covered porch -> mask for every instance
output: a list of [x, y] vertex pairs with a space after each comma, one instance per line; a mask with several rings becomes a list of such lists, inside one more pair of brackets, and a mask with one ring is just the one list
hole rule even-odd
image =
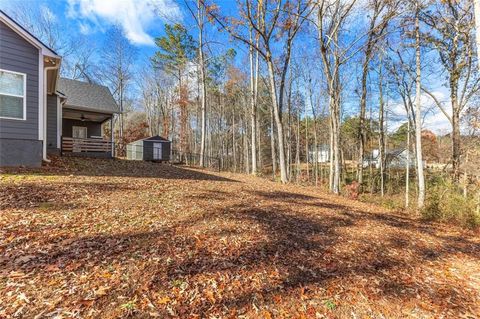
[[103, 126], [108, 125], [111, 133], [113, 124], [113, 114], [76, 110], [65, 107], [63, 110], [62, 123], [62, 132], [61, 151], [63, 155], [87, 156], [107, 158], [112, 157], [115, 144], [112, 138], [106, 138], [103, 134]]
[[[96, 84], [61, 78], [59, 81], [59, 94], [66, 95], [66, 101], [62, 106], [61, 155], [72, 156], [95, 157], [109, 158], [114, 157], [115, 145], [112, 132], [116, 114], [120, 112], [109, 90], [104, 86]], [[105, 137], [105, 132], [110, 135]]]

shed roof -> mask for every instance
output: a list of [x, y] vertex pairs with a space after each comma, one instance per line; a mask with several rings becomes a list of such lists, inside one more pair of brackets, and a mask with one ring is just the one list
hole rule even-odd
[[166, 142], [170, 142], [170, 140], [164, 138], [158, 135], [157, 135], [150, 137], [142, 139], [145, 141], [145, 140], [148, 141], [157, 141]]
[[106, 86], [95, 84], [64, 78], [60, 78], [58, 84], [58, 92], [66, 96], [67, 100], [65, 106], [67, 107], [89, 111], [112, 114], [113, 113], [121, 113], [110, 91]]
[[156, 135], [154, 136], [145, 138], [130, 142], [133, 143], [141, 141], [145, 141], [160, 142], [171, 142], [171, 141], [162, 137], [158, 135]]

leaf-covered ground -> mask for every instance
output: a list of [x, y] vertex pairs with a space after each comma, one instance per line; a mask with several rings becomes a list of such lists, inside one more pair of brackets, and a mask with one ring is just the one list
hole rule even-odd
[[0, 317], [49, 318], [112, 318], [129, 316], [139, 318], [476, 318], [480, 313], [480, 235], [453, 227], [427, 223], [375, 207], [319, 192], [313, 188], [290, 185], [284, 186], [258, 178], [235, 174], [209, 172], [159, 164], [121, 161], [70, 159], [57, 159], [48, 167], [36, 170], [4, 170], [0, 180]]

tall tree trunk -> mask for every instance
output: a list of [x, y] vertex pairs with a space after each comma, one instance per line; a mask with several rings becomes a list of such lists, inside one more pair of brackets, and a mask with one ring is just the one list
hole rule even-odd
[[406, 148], [407, 152], [406, 165], [406, 174], [405, 179], [406, 177], [405, 184], [405, 207], [408, 208], [409, 204], [409, 195], [410, 189], [409, 185], [410, 171], [410, 160], [411, 162], [410, 155], [410, 121], [409, 108], [408, 106], [406, 107], [407, 111], [407, 144]]
[[256, 119], [257, 135], [258, 154], [258, 168], [260, 172], [261, 173], [262, 173], [263, 167], [263, 152], [261, 134], [261, 127], [259, 124], [259, 119], [258, 115]]
[[[333, 191], [334, 177], [334, 140], [335, 142], [334, 133], [334, 129], [333, 120], [334, 122], [333, 106], [330, 106], [329, 128], [330, 139], [329, 150], [329, 187], [330, 191]], [[330, 104], [334, 103], [333, 102], [333, 99], [331, 98]]]
[[380, 182], [381, 180], [380, 186], [381, 196], [384, 196], [385, 172], [384, 173], [385, 167], [385, 141], [384, 118], [384, 108], [383, 89], [383, 85], [382, 81], [383, 81], [382, 67], [381, 65], [382, 61], [380, 61], [379, 80], [379, 129], [380, 133], [379, 138], [379, 149], [380, 171]]
[[416, 3], [415, 30], [415, 35], [416, 41], [415, 45], [416, 57], [416, 91], [415, 102], [416, 108], [415, 117], [416, 129], [415, 133], [416, 139], [416, 148], [417, 168], [418, 190], [418, 199], [417, 206], [420, 210], [424, 207], [425, 195], [425, 185], [423, 165], [422, 153], [421, 130], [422, 132], [421, 115], [421, 66], [420, 43], [419, 16], [420, 11], [419, 4], [419, 0], [417, 0]]
[[291, 125], [292, 119], [291, 112], [292, 100], [291, 102], [292, 86], [292, 78], [290, 78], [289, 85], [288, 93], [287, 106], [288, 104], [287, 111], [288, 116], [287, 129], [287, 144], [288, 142], [287, 149], [287, 175], [290, 182], [292, 178], [291, 168], [292, 168], [292, 131]]
[[301, 170], [300, 153], [300, 111], [298, 107], [297, 109], [297, 124], [296, 143], [296, 180], [297, 184], [299, 182], [299, 178], [301, 174]]
[[315, 108], [313, 100], [313, 91], [311, 83], [311, 79], [309, 79], [309, 98], [312, 112], [313, 122], [314, 148], [313, 146], [314, 154], [314, 166], [315, 186], [318, 186], [318, 148], [317, 127], [317, 121]]
[[[478, 59], [480, 61], [480, 50], [477, 48], [480, 48], [480, 0], [474, 0], [474, 11], [475, 15], [476, 35], [476, 43]], [[478, 65], [479, 69], [480, 67], [480, 63]]]
[[245, 173], [248, 174], [250, 173], [249, 156], [250, 155], [248, 150], [249, 146], [248, 141], [248, 133], [247, 135], [248, 130], [248, 126], [246, 120], [244, 123], [244, 130], [242, 131], [246, 132], [243, 134], [244, 145], [243, 154], [244, 152], [244, 157], [245, 165], [244, 163]]
[[277, 138], [279, 157], [280, 175], [282, 183], [287, 183], [288, 179], [286, 169], [284, 138], [283, 125], [280, 112], [279, 105], [277, 99], [276, 87], [275, 80], [275, 75], [273, 61], [271, 60], [271, 56], [268, 56], [267, 61], [268, 71], [269, 75], [271, 96], [273, 108], [274, 117], [277, 131]]
[[368, 46], [366, 51], [362, 69], [361, 90], [360, 106], [359, 125], [359, 130], [358, 134], [359, 140], [359, 157], [358, 176], [358, 180], [361, 189], [363, 186], [363, 165], [365, 153], [366, 134], [365, 125], [366, 106], [367, 88], [367, 80], [369, 68], [369, 64], [371, 51], [370, 44], [370, 38], [369, 36]]
[[233, 166], [233, 171], [236, 172], [237, 170], [236, 148], [235, 126], [235, 109], [233, 109], [232, 118], [232, 127], [231, 125], [232, 131], [232, 148]]
[[456, 97], [452, 102], [454, 105], [452, 109], [453, 112], [452, 117], [452, 160], [453, 178], [454, 182], [458, 182], [460, 174], [459, 170], [460, 164], [460, 160], [461, 150], [460, 145], [461, 141], [460, 124], [460, 117], [458, 105], [455, 105]]
[[206, 78], [205, 72], [205, 68], [203, 46], [203, 24], [204, 18], [202, 10], [203, 6], [201, 0], [197, 0], [197, 16], [199, 31], [199, 62], [200, 66], [201, 86], [202, 91], [201, 108], [201, 131], [200, 154], [200, 166], [203, 167], [205, 166], [204, 159], [205, 155], [206, 133], [207, 101]]
[[276, 162], [276, 157], [275, 138], [275, 124], [273, 112], [273, 107], [271, 107], [270, 110], [270, 116], [271, 132], [270, 137], [271, 145], [271, 149], [272, 169], [272, 174], [274, 180], [275, 178], [277, 169]]
[[307, 112], [307, 104], [305, 103], [305, 147], [306, 167], [306, 178], [308, 182], [310, 180], [309, 161], [309, 138], [308, 121], [308, 117], [306, 116]]
[[[255, 49], [251, 46], [249, 46], [250, 73], [250, 103], [251, 107], [250, 111], [251, 119], [251, 145], [252, 167], [252, 174], [255, 175], [257, 174], [257, 160], [256, 156], [257, 152], [257, 148], [256, 141], [257, 135], [256, 130], [257, 132], [256, 105], [256, 88], [255, 84], [259, 82], [257, 82], [255, 80], [253, 50]], [[257, 51], [256, 60], [256, 64], [258, 68], [258, 53]], [[250, 27], [250, 41], [252, 41], [252, 31]]]
[[334, 169], [333, 190], [332, 188], [333, 193], [338, 194], [340, 193], [340, 188], [341, 166], [340, 141], [340, 101], [339, 92], [336, 92], [336, 98], [334, 108], [333, 130], [334, 132]]

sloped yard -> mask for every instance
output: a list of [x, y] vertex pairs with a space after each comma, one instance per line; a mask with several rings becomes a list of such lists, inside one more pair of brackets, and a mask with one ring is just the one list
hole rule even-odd
[[379, 208], [318, 192], [313, 188], [280, 185], [261, 179], [238, 174], [216, 173], [158, 164], [120, 161], [70, 159], [56, 161], [49, 167], [34, 171], [4, 171], [0, 179], [0, 317], [51, 318], [177, 317], [184, 318], [477, 318], [480, 313], [480, 235], [453, 227], [426, 223]]

